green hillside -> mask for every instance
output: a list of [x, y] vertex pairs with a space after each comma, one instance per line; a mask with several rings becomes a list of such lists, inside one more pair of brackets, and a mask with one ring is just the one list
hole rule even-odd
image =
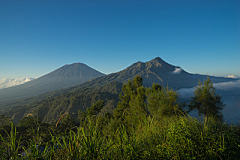
[[115, 81], [95, 88], [86, 88], [62, 94], [58, 96], [52, 97], [47, 98], [43, 100], [18, 107], [14, 107], [9, 110], [5, 112], [5, 115], [12, 118], [14, 122], [17, 122], [30, 113], [37, 117], [41, 117], [44, 122], [53, 123], [59, 118], [62, 113], [67, 113], [76, 118], [79, 110], [84, 111], [95, 103], [99, 100], [105, 100], [105, 105], [101, 111], [101, 113], [109, 112], [111, 113], [116, 106], [118, 101], [118, 96], [121, 90], [122, 85], [123, 84]]

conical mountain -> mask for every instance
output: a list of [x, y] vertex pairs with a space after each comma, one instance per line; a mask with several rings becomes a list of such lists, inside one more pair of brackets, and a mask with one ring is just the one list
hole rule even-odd
[[104, 74], [84, 64], [80, 63], [73, 63], [75, 64], [66, 65], [54, 71], [34, 80], [21, 85], [9, 88], [1, 89], [0, 92], [0, 102], [6, 102], [10, 100], [23, 98], [30, 97], [44, 93], [62, 89], [65, 88], [71, 87], [82, 83], [95, 78], [97, 77], [104, 76]]

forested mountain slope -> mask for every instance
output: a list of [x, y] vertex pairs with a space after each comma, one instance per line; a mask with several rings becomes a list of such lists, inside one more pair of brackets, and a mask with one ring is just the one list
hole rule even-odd
[[5, 115], [11, 118], [16, 122], [17, 122], [30, 113], [37, 117], [42, 118], [43, 122], [53, 123], [64, 113], [68, 113], [73, 117], [77, 118], [79, 110], [84, 111], [95, 103], [99, 100], [105, 100], [105, 105], [100, 114], [106, 113], [107, 112], [111, 113], [117, 104], [120, 91], [121, 91], [122, 83], [114, 81], [99, 87], [93, 88], [86, 88], [72, 92], [65, 93], [61, 95], [53, 97], [50, 97], [40, 101], [26, 105], [21, 106], [12, 108], [5, 113]]

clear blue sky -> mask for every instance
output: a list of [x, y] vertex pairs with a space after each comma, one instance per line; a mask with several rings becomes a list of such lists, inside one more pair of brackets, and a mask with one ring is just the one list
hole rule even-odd
[[146, 62], [158, 56], [170, 63], [174, 65], [180, 66], [187, 71], [192, 73], [211, 74], [218, 76], [226, 76], [229, 74], [235, 74], [240, 76], [240, 0], [137, 0], [0, 0], [0, 78], [38, 77], [56, 69], [66, 64], [78, 62], [84, 63], [106, 74], [119, 71], [138, 61]]

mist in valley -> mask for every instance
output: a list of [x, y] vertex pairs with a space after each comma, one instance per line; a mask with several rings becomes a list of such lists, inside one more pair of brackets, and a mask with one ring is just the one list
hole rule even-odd
[[[230, 124], [240, 124], [240, 80], [238, 79], [236, 79], [236, 81], [220, 83], [216, 83], [212, 85], [216, 88], [216, 93], [221, 95], [222, 97], [223, 102], [225, 105], [222, 111], [224, 119], [224, 121]], [[194, 94], [195, 87], [193, 88], [183, 88], [177, 91], [179, 92], [181, 101], [185, 101], [188, 103], [190, 100], [190, 96], [191, 98]], [[194, 111], [189, 114], [193, 116], [196, 117], [198, 116], [197, 112]]]

